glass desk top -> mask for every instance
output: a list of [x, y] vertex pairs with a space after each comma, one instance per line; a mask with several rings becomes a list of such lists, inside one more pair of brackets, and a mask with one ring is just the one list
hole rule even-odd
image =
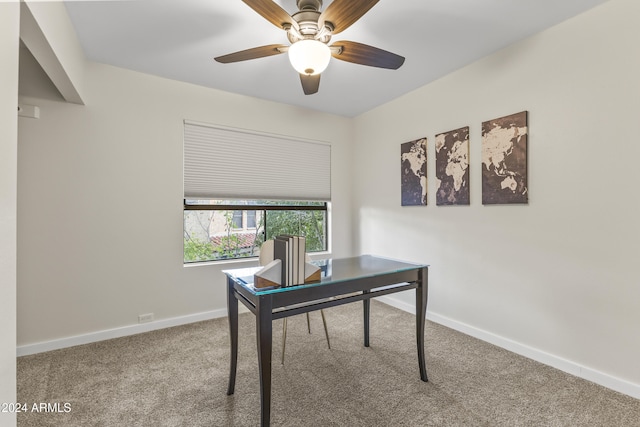
[[254, 274], [263, 267], [256, 267], [226, 270], [222, 270], [226, 275], [255, 295], [263, 295], [271, 293], [287, 292], [291, 290], [324, 285], [385, 274], [407, 271], [428, 267], [428, 265], [411, 263], [369, 255], [355, 257], [320, 260], [311, 262], [321, 268], [321, 281], [285, 287], [254, 288]]

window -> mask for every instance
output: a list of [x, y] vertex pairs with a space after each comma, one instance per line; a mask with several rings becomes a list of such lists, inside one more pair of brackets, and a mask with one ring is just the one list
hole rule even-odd
[[256, 211], [246, 211], [246, 227], [249, 228], [256, 228], [257, 223], [256, 220]]
[[292, 234], [305, 236], [307, 252], [327, 251], [327, 203], [323, 202], [259, 201], [185, 200], [184, 209], [184, 262], [189, 263], [259, 256], [259, 248], [264, 241], [280, 234]]
[[232, 227], [235, 229], [242, 229], [243, 227], [243, 211], [241, 210], [234, 210], [232, 214]]
[[278, 234], [305, 235], [308, 252], [327, 250], [327, 206], [331, 199], [331, 144], [324, 142], [184, 121], [184, 263], [258, 256], [259, 248], [264, 241]]

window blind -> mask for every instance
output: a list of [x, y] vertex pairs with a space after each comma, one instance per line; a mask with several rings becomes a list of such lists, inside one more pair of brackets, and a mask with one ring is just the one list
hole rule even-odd
[[185, 121], [184, 128], [184, 199], [254, 199], [331, 201], [331, 184], [330, 180], [331, 168], [331, 144], [318, 141], [303, 140], [278, 135], [262, 133]]

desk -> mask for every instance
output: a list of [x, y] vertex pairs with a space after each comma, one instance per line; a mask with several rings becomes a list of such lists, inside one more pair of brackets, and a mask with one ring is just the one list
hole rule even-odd
[[253, 275], [261, 267], [229, 270], [222, 271], [227, 275], [227, 300], [231, 347], [229, 380], [227, 394], [231, 396], [234, 392], [237, 364], [238, 338], [238, 301], [242, 302], [256, 317], [257, 346], [260, 381], [261, 411], [261, 426], [270, 426], [271, 388], [272, 330], [272, 321], [278, 319], [357, 301], [364, 301], [364, 346], [369, 347], [370, 298], [412, 289], [416, 289], [416, 328], [418, 363], [421, 381], [428, 381], [425, 363], [424, 348], [424, 333], [428, 288], [428, 266], [397, 261], [368, 255], [349, 258], [324, 260], [313, 262], [322, 268], [322, 278], [320, 282], [279, 288], [254, 288], [253, 283]]

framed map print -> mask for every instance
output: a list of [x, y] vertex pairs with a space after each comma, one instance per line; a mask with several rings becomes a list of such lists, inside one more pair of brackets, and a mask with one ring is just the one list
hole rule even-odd
[[427, 138], [423, 138], [401, 144], [401, 202], [402, 206], [425, 206], [427, 203], [427, 177], [426, 148]]
[[435, 138], [436, 162], [436, 205], [470, 205], [469, 172], [469, 127], [464, 127], [459, 129], [439, 134]]
[[488, 121], [482, 123], [482, 204], [528, 204], [527, 155], [528, 135], [527, 110], [519, 113]]

